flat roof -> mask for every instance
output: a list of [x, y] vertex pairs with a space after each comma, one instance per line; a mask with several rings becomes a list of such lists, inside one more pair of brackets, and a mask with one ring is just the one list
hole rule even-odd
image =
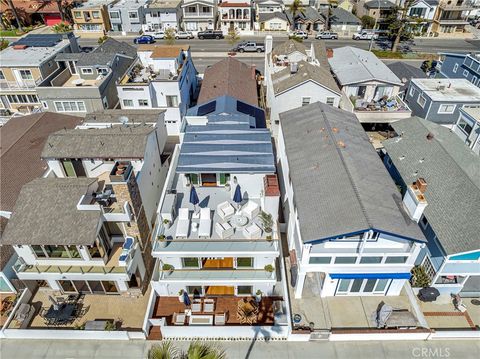
[[87, 193], [89, 187], [97, 182], [97, 178], [38, 178], [23, 186], [18, 197], [12, 216], [7, 225], [4, 234], [0, 240], [0, 244], [19, 245], [90, 245], [94, 243], [97, 233], [98, 224], [101, 219], [101, 211], [81, 211], [77, 209], [77, 205], [83, 195]]
[[468, 108], [461, 108], [460, 111], [465, 113], [475, 120], [475, 121], [480, 123], [480, 108], [470, 108], [466, 107]]
[[146, 110], [134, 109], [130, 110], [126, 109], [107, 109], [105, 110], [101, 110], [88, 113], [84, 119], [83, 124], [91, 123], [128, 124], [132, 125], [147, 124], [155, 125], [162, 116], [162, 114], [167, 111], [163, 109], [150, 109]]
[[434, 101], [457, 102], [455, 101], [474, 102], [480, 102], [480, 89], [469, 81], [465, 79], [431, 78], [433, 79], [425, 78], [427, 79], [412, 79], [411, 82], [415, 84], [419, 89]]
[[148, 8], [165, 8], [169, 9], [171, 8], [175, 8], [183, 1], [181, 0], [153, 0], [148, 4]]
[[147, 4], [149, 0], [117, 0], [119, 1], [109, 7], [111, 8], [110, 9], [114, 10], [123, 9], [121, 8], [132, 9], [137, 9], [140, 7], [142, 7]]
[[119, 0], [88, 0], [86, 1], [78, 4], [76, 7], [72, 8], [72, 11], [77, 10], [75, 9], [81, 10], [91, 8], [97, 8], [104, 5], [108, 5], [112, 3], [114, 3]]
[[70, 45], [69, 39], [61, 39], [56, 41], [53, 46], [43, 46], [39, 47], [29, 46], [23, 49], [15, 49], [14, 46], [9, 46], [0, 52], [0, 65], [3, 67], [10, 67], [14, 66], [25, 67], [29, 66], [31, 67], [35, 67], [50, 59]]
[[372, 230], [392, 234], [402, 238], [420, 241], [426, 241], [417, 224], [411, 220], [402, 208], [402, 198], [381, 160], [370, 142], [369, 138], [354, 114], [316, 101], [312, 104], [285, 112], [280, 114], [280, 121], [288, 164], [300, 226], [300, 231], [303, 242], [329, 239], [344, 235]]

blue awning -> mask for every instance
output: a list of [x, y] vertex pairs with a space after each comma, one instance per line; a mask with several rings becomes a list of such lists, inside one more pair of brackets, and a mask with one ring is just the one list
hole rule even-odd
[[341, 273], [337, 274], [329, 274], [332, 279], [410, 279], [411, 275], [410, 273]]

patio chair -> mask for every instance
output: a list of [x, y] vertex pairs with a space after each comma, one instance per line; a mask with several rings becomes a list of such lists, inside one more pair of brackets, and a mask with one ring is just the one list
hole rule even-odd
[[202, 312], [202, 301], [199, 299], [194, 299], [192, 303], [191, 308], [192, 313], [198, 313]]
[[249, 220], [254, 220], [252, 219], [259, 215], [260, 211], [260, 207], [256, 202], [252, 201], [248, 201], [247, 204], [242, 207], [241, 212], [241, 213], [249, 218]]
[[200, 213], [200, 221], [198, 233], [199, 237], [205, 238], [209, 238], [211, 234], [212, 221], [211, 218], [211, 212], [210, 208], [201, 208]]
[[233, 236], [234, 232], [234, 228], [227, 222], [220, 223], [218, 222], [216, 223], [215, 224], [215, 231], [219, 236], [220, 238], [224, 239]]
[[176, 325], [182, 326], [185, 325], [186, 317], [187, 316], [183, 313], [176, 313], [176, 311], [173, 315], [173, 324]]
[[178, 218], [176, 232], [176, 237], [183, 238], [187, 238], [190, 225], [190, 221], [189, 212], [188, 208], [180, 208]]
[[214, 299], [205, 299], [203, 302], [203, 312], [206, 313], [213, 313], [214, 311], [215, 302]]
[[217, 213], [221, 219], [225, 221], [227, 220], [234, 215], [235, 212], [235, 208], [227, 201], [220, 203], [217, 207]]
[[260, 238], [262, 234], [262, 230], [257, 224], [253, 223], [243, 229], [243, 233], [245, 237], [246, 237], [249, 239], [256, 239]]
[[214, 320], [214, 324], [217, 325], [225, 325], [227, 320], [227, 313], [223, 313], [219, 314], [215, 314]]

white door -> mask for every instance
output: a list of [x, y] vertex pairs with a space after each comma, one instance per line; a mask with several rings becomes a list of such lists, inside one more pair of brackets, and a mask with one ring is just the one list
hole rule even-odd
[[356, 279], [340, 279], [337, 288], [335, 295], [385, 295], [390, 283], [391, 283], [391, 279], [368, 279], [358, 278]]

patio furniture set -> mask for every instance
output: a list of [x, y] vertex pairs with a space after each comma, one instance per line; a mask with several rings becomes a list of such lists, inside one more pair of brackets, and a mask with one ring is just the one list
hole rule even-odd
[[247, 324], [251, 325], [257, 322], [258, 312], [259, 314], [259, 308], [257, 303], [253, 300], [242, 299], [238, 301], [237, 310], [237, 318], [241, 324]]
[[225, 325], [228, 318], [228, 312], [215, 313], [215, 299], [194, 299], [191, 305], [190, 309], [186, 309], [183, 313], [173, 313], [173, 324], [176, 325], [181, 326], [186, 324], [191, 325]]
[[46, 325], [49, 326], [59, 326], [71, 324], [77, 319], [82, 318], [89, 310], [90, 306], [84, 306], [83, 301], [84, 295], [69, 295], [67, 298], [63, 297], [58, 297], [54, 300], [50, 298], [53, 304], [49, 307], [42, 307], [39, 314], [43, 318]]
[[400, 103], [394, 100], [390, 100], [382, 98], [376, 101], [374, 100], [370, 102], [366, 101], [363, 99], [358, 99], [354, 102], [356, 111], [395, 111], [403, 109]]
[[[253, 220], [260, 212], [260, 206], [256, 203], [252, 201], [248, 201], [240, 210], [236, 211], [234, 206], [230, 202], [226, 201], [221, 203], [217, 206], [216, 212], [222, 221], [215, 223], [215, 231], [221, 239], [225, 239], [234, 235], [235, 231], [241, 229], [244, 236], [249, 239], [259, 238], [262, 234], [262, 229]], [[200, 208], [199, 214], [194, 211], [191, 216], [189, 208], [179, 208], [175, 238], [187, 238], [190, 231], [198, 234], [198, 238], [210, 238], [212, 229], [212, 212], [210, 208]]]

